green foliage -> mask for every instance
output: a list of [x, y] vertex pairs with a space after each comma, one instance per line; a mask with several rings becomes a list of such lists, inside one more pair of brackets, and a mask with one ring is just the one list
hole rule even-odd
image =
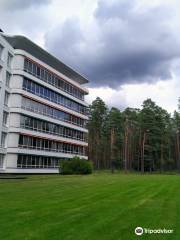
[[92, 105], [90, 105], [89, 114], [89, 120], [88, 124], [89, 134], [88, 136], [90, 149], [89, 150], [89, 158], [93, 160], [94, 165], [96, 169], [99, 169], [103, 167], [102, 164], [104, 163], [104, 159], [103, 158], [102, 153], [105, 153], [105, 155], [108, 155], [108, 152], [106, 152], [106, 148], [109, 151], [108, 147], [106, 147], [106, 140], [104, 136], [104, 132], [106, 129], [106, 121], [108, 113], [108, 109], [104, 102], [99, 98], [98, 98], [92, 102]]
[[65, 160], [61, 160], [60, 162], [59, 173], [63, 175], [81, 174], [91, 174], [92, 172], [93, 167], [92, 166], [92, 162], [84, 159], [82, 159], [76, 156], [77, 157], [75, 157], [71, 159]]
[[179, 102], [179, 111], [174, 112], [173, 118], [165, 109], [163, 109], [150, 99], [145, 100], [142, 105], [142, 109], [130, 108], [129, 107], [122, 111], [113, 107], [109, 110], [103, 101], [99, 98], [97, 98], [90, 107], [88, 127], [89, 131], [89, 157], [92, 159], [95, 169], [106, 169], [119, 168], [127, 170], [146, 171], [153, 171], [174, 170], [178, 168], [180, 172], [180, 119], [180, 99]]

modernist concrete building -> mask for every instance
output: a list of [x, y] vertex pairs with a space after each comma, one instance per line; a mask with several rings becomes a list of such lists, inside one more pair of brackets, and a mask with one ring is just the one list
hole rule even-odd
[[77, 155], [87, 159], [87, 134], [86, 123], [88, 119], [87, 114], [87, 105], [84, 100], [84, 96], [89, 93], [82, 85], [88, 82], [87, 79], [23, 36], [9, 36], [0, 32], [0, 172], [7, 173], [54, 173], [58, 172], [59, 159], [70, 158]]

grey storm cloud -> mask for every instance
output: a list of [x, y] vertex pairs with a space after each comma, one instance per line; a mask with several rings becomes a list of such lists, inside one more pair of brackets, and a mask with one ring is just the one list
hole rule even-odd
[[12, 11], [22, 10], [33, 6], [42, 5], [48, 4], [51, 1], [49, 0], [0, 0], [0, 7], [1, 11], [4, 10], [9, 11], [7, 10], [11, 11], [14, 10]]
[[51, 52], [71, 66], [86, 75], [90, 80], [92, 86], [108, 86], [116, 88], [126, 83], [131, 83], [154, 82], [160, 80], [171, 79], [171, 69], [173, 61], [180, 57], [180, 43], [174, 33], [169, 22], [173, 15], [170, 7], [163, 5], [145, 10], [136, 8], [137, 1], [130, 0], [120, 1], [110, 1], [100, 0], [94, 13], [94, 20], [96, 27], [94, 31], [87, 29], [84, 31], [78, 19], [73, 18], [68, 20], [46, 35], [46, 46]]

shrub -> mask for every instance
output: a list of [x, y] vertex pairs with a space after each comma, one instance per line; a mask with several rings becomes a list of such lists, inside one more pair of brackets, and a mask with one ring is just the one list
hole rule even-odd
[[62, 160], [60, 161], [59, 172], [60, 174], [64, 175], [81, 174], [91, 174], [92, 172], [93, 167], [92, 166], [92, 162], [85, 159], [82, 159], [78, 157], [73, 157], [72, 159]]

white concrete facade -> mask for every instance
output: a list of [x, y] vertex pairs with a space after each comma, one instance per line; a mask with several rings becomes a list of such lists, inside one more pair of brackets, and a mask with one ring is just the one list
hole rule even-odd
[[[29, 51], [18, 49], [5, 39], [6, 35], [0, 32], [0, 173], [58, 173], [59, 160], [71, 158], [77, 155], [87, 160], [87, 134], [88, 132], [85, 126], [88, 119], [86, 111], [88, 105], [84, 100], [84, 95], [88, 94], [88, 90], [81, 85], [78, 81], [63, 74], [57, 68], [57, 61], [54, 68], [36, 57]], [[44, 54], [46, 54], [45, 50], [40, 49]]]

